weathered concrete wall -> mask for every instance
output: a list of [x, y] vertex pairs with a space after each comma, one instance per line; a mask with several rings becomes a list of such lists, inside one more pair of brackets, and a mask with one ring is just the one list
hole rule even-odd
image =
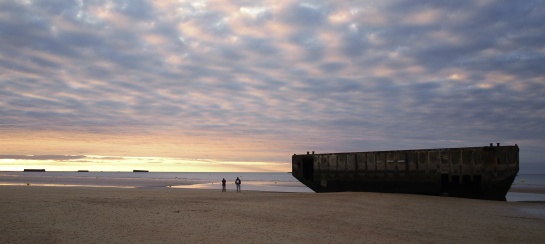
[[[312, 190], [336, 191], [333, 186], [340, 189], [345, 188], [350, 190], [357, 189], [371, 189], [370, 184], [378, 185], [385, 183], [415, 184], [424, 192], [441, 191], [441, 189], [476, 188], [482, 189], [493, 188], [497, 182], [514, 177], [518, 171], [518, 146], [498, 146], [455, 148], [412, 150], [363, 152], [316, 154], [294, 155], [292, 159], [292, 170], [295, 177], [305, 184], [317, 188]], [[380, 188], [394, 187], [389, 185]], [[403, 186], [394, 186], [399, 189]]]

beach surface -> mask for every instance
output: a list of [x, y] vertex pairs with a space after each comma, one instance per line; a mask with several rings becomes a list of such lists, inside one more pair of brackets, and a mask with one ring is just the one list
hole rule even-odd
[[298, 193], [247, 191], [240, 193], [230, 191], [223, 193], [219, 190], [164, 188], [55, 187], [31, 186], [0, 186], [0, 230], [0, 243], [209, 243], [213, 242], [230, 243], [394, 243], [545, 243], [545, 202], [506, 202], [431, 196], [359, 192], [333, 193]]

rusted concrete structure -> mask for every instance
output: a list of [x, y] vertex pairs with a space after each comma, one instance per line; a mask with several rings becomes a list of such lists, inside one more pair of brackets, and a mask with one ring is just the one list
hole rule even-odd
[[402, 193], [407, 193], [433, 195], [447, 195], [451, 196], [495, 200], [505, 200], [505, 196], [519, 170], [519, 149], [517, 145], [511, 146], [501, 146], [499, 144], [482, 147], [452, 148], [411, 150], [314, 154], [292, 155], [292, 175], [304, 184], [316, 192], [359, 191]]

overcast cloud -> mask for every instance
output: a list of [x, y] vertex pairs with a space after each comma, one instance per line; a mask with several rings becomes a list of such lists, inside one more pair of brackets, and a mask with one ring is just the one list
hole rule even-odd
[[[158, 135], [203, 137], [202, 143], [229, 144], [233, 137], [256, 147], [221, 147], [242, 154], [248, 149], [248, 158], [241, 156], [238, 160], [289, 162], [291, 154], [315, 150], [319, 152], [354, 151], [479, 146], [494, 142], [520, 145], [522, 163], [545, 163], [545, 2], [541, 0], [509, 1], [482, 0], [460, 1], [226, 1], [64, 1], [2, 1], [0, 7], [0, 130], [12, 136], [2, 141], [1, 155], [29, 153], [7, 145], [19, 136], [40, 132], [91, 133], [98, 137], [138, 133], [142, 140], [151, 140]], [[80, 155], [94, 151], [40, 151], [36, 154]], [[184, 142], [174, 140], [169, 151], [184, 146]], [[203, 150], [203, 157], [214, 154]], [[119, 142], [120, 147], [133, 145]]]

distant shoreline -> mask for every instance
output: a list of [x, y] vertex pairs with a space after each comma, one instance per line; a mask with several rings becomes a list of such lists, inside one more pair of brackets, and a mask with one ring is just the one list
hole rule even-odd
[[[163, 172], [138, 173], [128, 172], [77, 172], [73, 171], [67, 172], [63, 171], [57, 172], [52, 171], [42, 172], [2, 171], [0, 175], [0, 185], [39, 186], [98, 187], [141, 188], [159, 188], [170, 187], [174, 188], [219, 189], [221, 178], [227, 178], [229, 188], [234, 178], [241, 176], [243, 180], [242, 190], [247, 191], [292, 192], [313, 192], [286, 172], [265, 172], [261, 173], [245, 172]], [[513, 184], [507, 195], [508, 201], [522, 201], [538, 199], [545, 199], [545, 186], [539, 174], [534, 175], [521, 175]], [[528, 194], [539, 194], [537, 195], [526, 195]]]
[[514, 185], [510, 188], [509, 192], [529, 193], [541, 194], [545, 194], [545, 187], [541, 186], [524, 186]]

